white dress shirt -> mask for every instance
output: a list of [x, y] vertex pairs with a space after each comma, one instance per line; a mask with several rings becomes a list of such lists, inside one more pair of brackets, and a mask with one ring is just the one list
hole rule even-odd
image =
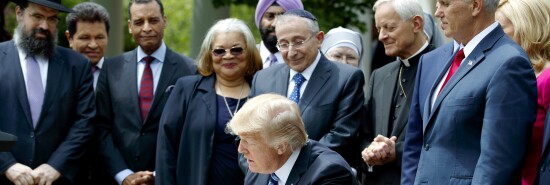
[[[311, 78], [313, 72], [319, 62], [321, 55], [320, 51], [318, 51], [317, 57], [316, 57], [314, 62], [309, 66], [301, 73], [305, 78], [306, 79], [302, 84], [300, 88], [300, 100], [302, 97], [307, 85]], [[289, 96], [291, 95], [295, 85], [295, 83], [293, 80], [294, 75], [298, 73], [298, 72], [291, 69], [290, 70], [289, 81], [289, 85], [287, 91], [287, 97], [291, 97]]]

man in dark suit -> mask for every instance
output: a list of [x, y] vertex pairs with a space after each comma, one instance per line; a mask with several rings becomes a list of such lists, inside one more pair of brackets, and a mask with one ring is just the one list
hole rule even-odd
[[177, 54], [167, 48], [162, 39], [166, 23], [162, 4], [160, 0], [131, 0], [129, 6], [129, 18], [128, 23], [130, 32], [138, 46], [135, 50], [127, 52], [106, 61], [99, 78], [96, 93], [97, 97], [98, 113], [97, 119], [99, 127], [100, 153], [104, 159], [107, 173], [120, 184], [154, 184], [155, 150], [157, 138], [158, 125], [163, 108], [177, 79], [183, 76], [195, 74], [196, 69], [191, 59]]
[[550, 148], [549, 144], [550, 140], [550, 119], [548, 116], [550, 113], [547, 113], [547, 118], [545, 122], [545, 127], [543, 141], [542, 151], [543, 151], [539, 164], [539, 169], [535, 183], [537, 185], [541, 185], [550, 184], [550, 171], [546, 171], [548, 170], [546, 169], [550, 167]]
[[[348, 162], [360, 159], [358, 148], [355, 143], [361, 120], [359, 119], [364, 99], [363, 87], [364, 83], [363, 73], [358, 69], [349, 65], [329, 61], [319, 50], [325, 34], [319, 30], [316, 18], [310, 13], [304, 10], [290, 10], [277, 18], [276, 29], [279, 50], [281, 51], [286, 64], [279, 64], [260, 71], [256, 74], [252, 84], [251, 97], [266, 93], [276, 93], [290, 98], [298, 103], [309, 138], [317, 141], [342, 155]], [[353, 148], [357, 148], [356, 154], [349, 151]]]
[[265, 184], [273, 185], [280, 184], [293, 184], [297, 185], [316, 184], [334, 184], [351, 185], [356, 184], [351, 168], [340, 155], [315, 141], [307, 139], [307, 135], [300, 114], [300, 110], [296, 103], [283, 96], [275, 94], [263, 94], [249, 100], [234, 116], [227, 126], [227, 130], [241, 138], [238, 151], [243, 154], [248, 163], [244, 184], [248, 185]]
[[67, 14], [66, 21], [67, 29], [65, 34], [71, 48], [76, 51], [86, 56], [92, 64], [92, 69], [94, 80], [94, 89], [96, 89], [98, 77], [105, 59], [104, 55], [108, 42], [108, 35], [110, 26], [109, 21], [109, 15], [106, 9], [102, 6], [93, 2], [82, 2], [73, 7], [74, 13]]
[[56, 36], [59, 11], [70, 12], [71, 10], [61, 5], [59, 0], [31, 0], [27, 1], [19, 1], [15, 10], [18, 24], [12, 41], [0, 43], [0, 78], [4, 80], [0, 84], [0, 111], [0, 130], [18, 136], [18, 141], [9, 152], [0, 152], [0, 170], [3, 174], [0, 178], [0, 184], [72, 184], [80, 160], [85, 151], [86, 145], [92, 134], [92, 128], [88, 121], [95, 115], [95, 107], [92, 83], [91, 66], [86, 58], [74, 51], [56, 46]]
[[374, 71], [371, 76], [365, 104], [366, 108], [364, 128], [362, 150], [362, 157], [366, 165], [363, 178], [363, 184], [400, 184], [402, 147], [405, 139], [406, 127], [416, 73], [419, 60], [422, 55], [432, 50], [433, 46], [429, 45], [423, 27], [423, 10], [419, 3], [413, 0], [378, 0], [374, 5], [376, 27], [379, 33], [379, 39], [385, 46], [387, 56], [397, 57], [396, 61], [390, 63]]
[[524, 155], [531, 137], [532, 126], [536, 116], [536, 100], [537, 96], [536, 79], [528, 57], [521, 47], [504, 34], [501, 27], [495, 22], [494, 14], [499, 0], [474, 0], [470, 1], [452, 0], [450, 1], [439, 1], [436, 16], [440, 17], [445, 35], [453, 38], [457, 42], [456, 47], [451, 43], [424, 55], [419, 64], [403, 154], [402, 169], [402, 184], [503, 184], [520, 184], [521, 168]]

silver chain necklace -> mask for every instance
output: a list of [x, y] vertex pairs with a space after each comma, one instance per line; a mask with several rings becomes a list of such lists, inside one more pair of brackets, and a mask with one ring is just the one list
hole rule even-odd
[[235, 113], [236, 114], [237, 111], [240, 104], [240, 102], [244, 88], [245, 83], [243, 81], [243, 84], [242, 84], [240, 93], [237, 104], [235, 109], [234, 112], [231, 112], [230, 108], [226, 99], [226, 98], [221, 90], [221, 89], [218, 84], [216, 87], [217, 87], [217, 88], [224, 100], [225, 105], [232, 119]]

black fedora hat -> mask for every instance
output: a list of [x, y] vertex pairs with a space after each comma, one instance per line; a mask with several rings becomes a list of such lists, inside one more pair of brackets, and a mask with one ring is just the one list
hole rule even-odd
[[26, 2], [24, 1], [30, 2], [44, 6], [57, 10], [62, 12], [73, 13], [74, 11], [66, 7], [61, 4], [61, 0], [11, 0], [16, 3], [22, 2]]

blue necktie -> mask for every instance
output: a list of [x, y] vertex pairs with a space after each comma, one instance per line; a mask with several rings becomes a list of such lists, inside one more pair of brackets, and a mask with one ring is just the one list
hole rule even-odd
[[278, 185], [279, 178], [278, 177], [275, 173], [273, 173], [270, 175], [270, 179], [268, 185]]
[[305, 78], [302, 74], [298, 73], [294, 75], [293, 80], [295, 83], [294, 89], [293, 90], [289, 98], [294, 101], [294, 102], [299, 103], [300, 97], [300, 90], [301, 86], [306, 79]]
[[33, 126], [36, 127], [41, 111], [44, 98], [44, 90], [41, 77], [40, 69], [38, 64], [36, 60], [31, 56], [27, 56], [27, 61], [26, 65], [27, 69], [26, 73], [27, 77], [27, 90], [28, 100], [32, 118]]

